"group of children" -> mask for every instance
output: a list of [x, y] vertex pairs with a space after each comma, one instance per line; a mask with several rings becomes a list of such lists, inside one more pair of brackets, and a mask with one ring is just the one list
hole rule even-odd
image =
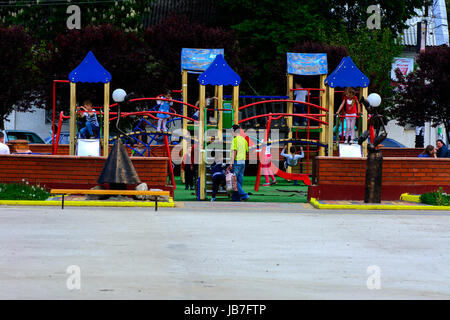
[[[223, 163], [223, 154], [219, 152], [215, 154], [214, 162], [210, 167], [213, 186], [212, 187], [211, 201], [215, 201], [218, 190], [220, 186], [225, 187], [226, 172], [230, 168], [228, 164]], [[275, 176], [271, 168], [271, 148], [270, 143], [266, 146], [265, 155], [261, 158], [264, 175], [266, 181], [262, 186], [268, 186], [277, 184]], [[295, 146], [290, 147], [289, 153], [287, 153], [287, 146], [286, 145], [281, 154], [285, 159], [283, 167], [286, 171], [290, 167], [296, 167], [304, 156], [303, 148], [300, 146], [300, 154], [298, 154]], [[194, 189], [193, 185], [194, 167], [190, 160], [193, 159], [193, 154], [189, 153], [183, 160], [182, 167], [185, 172], [185, 189]], [[269, 178], [273, 181], [271, 183]]]
[[[270, 143], [268, 143], [265, 150], [265, 155], [261, 159], [262, 167], [265, 179], [263, 186], [268, 186], [272, 185], [277, 184], [277, 182], [273, 172], [271, 168], [271, 147]], [[287, 149], [286, 145], [281, 152], [281, 156], [285, 158], [284, 165], [283, 164], [285, 171], [290, 167], [294, 167], [298, 165], [299, 161], [304, 158], [304, 154], [302, 146], [300, 148], [300, 154], [298, 154], [295, 146], [291, 146], [288, 153], [286, 153]], [[269, 178], [273, 181], [271, 183]]]
[[[92, 102], [89, 100], [85, 100], [82, 107], [77, 108], [83, 112], [79, 116], [86, 119], [85, 124], [79, 131], [80, 138], [84, 139], [88, 139], [97, 138], [99, 131], [99, 125], [97, 115], [95, 111], [92, 106]], [[167, 121], [170, 116], [171, 108], [174, 102], [163, 100], [157, 100], [158, 113], [157, 114], [158, 122], [156, 131], [162, 132], [160, 131], [167, 132]], [[172, 99], [171, 93], [168, 89], [164, 95], [160, 95], [156, 98], [165, 99]]]

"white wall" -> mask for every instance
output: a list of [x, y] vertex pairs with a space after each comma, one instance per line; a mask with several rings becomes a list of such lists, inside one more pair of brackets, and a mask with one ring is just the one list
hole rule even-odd
[[[5, 121], [5, 130], [25, 130], [32, 131], [36, 133], [43, 139], [51, 135], [52, 123], [45, 123], [45, 109], [33, 107], [31, 111], [25, 112], [19, 112], [13, 111], [8, 117], [9, 122]], [[61, 131], [68, 131], [70, 126], [66, 123], [62, 126]], [[58, 121], [58, 119], [55, 120]]]
[[396, 120], [392, 120], [387, 123], [386, 128], [388, 134], [387, 138], [393, 139], [401, 143], [407, 147], [410, 148], [414, 148], [415, 146], [415, 129], [408, 130], [403, 127], [396, 124]]
[[[388, 137], [397, 141], [403, 144], [409, 148], [415, 148], [415, 129], [405, 129], [404, 127], [397, 125], [395, 120], [392, 120], [387, 123], [386, 129], [388, 133]], [[435, 146], [438, 138], [438, 127], [434, 128], [429, 123], [425, 123], [424, 146], [431, 145]], [[441, 128], [444, 142], [448, 145], [448, 141], [447, 141], [445, 128], [442, 124]]]

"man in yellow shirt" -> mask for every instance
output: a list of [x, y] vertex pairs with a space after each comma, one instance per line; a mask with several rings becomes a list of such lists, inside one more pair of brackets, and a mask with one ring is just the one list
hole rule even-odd
[[230, 167], [233, 171], [236, 176], [238, 192], [240, 200], [245, 201], [249, 199], [249, 195], [242, 189], [243, 184], [243, 180], [245, 168], [245, 164], [247, 156], [248, 150], [248, 144], [245, 138], [240, 135], [240, 129], [239, 125], [233, 125], [233, 139], [231, 147], [231, 156]]

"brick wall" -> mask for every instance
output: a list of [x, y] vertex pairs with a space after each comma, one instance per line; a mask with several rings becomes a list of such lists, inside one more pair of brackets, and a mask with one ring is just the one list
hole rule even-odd
[[[382, 190], [382, 196], [383, 200], [398, 200], [401, 193], [421, 193], [435, 190], [442, 186], [446, 192], [450, 192], [450, 159], [404, 158], [384, 157], [383, 161]], [[310, 187], [309, 193], [309, 197], [315, 197], [321, 199], [362, 200], [364, 197], [365, 175], [366, 169], [366, 158], [317, 157], [314, 166], [313, 181], [314, 185]]]
[[[384, 147], [379, 150], [381, 150], [384, 157], [416, 157], [425, 150], [423, 149], [425, 148], [384, 148]], [[334, 156], [339, 156], [339, 154], [338, 150], [334, 150], [333, 153]]]
[[[0, 182], [20, 182], [23, 178], [30, 183], [44, 185], [50, 188], [89, 188], [97, 185], [97, 180], [104, 166], [106, 158], [100, 157], [89, 157], [38, 155], [0, 155]], [[141, 181], [147, 183], [150, 187], [171, 190], [167, 185], [168, 171], [168, 157], [162, 157], [144, 158], [134, 157], [131, 159]]]
[[[31, 144], [30, 143], [29, 148], [33, 153], [42, 154], [51, 154], [52, 152], [52, 145], [50, 144]], [[154, 156], [158, 157], [163, 156], [167, 156], [166, 154], [166, 150], [164, 145], [156, 145], [151, 147], [150, 156]], [[62, 144], [58, 145], [57, 155], [69, 155], [69, 145], [67, 144]], [[130, 148], [126, 147], [126, 149], [130, 156], [132, 151]], [[171, 145], [170, 147], [172, 151], [172, 148], [175, 147]], [[113, 148], [111, 144], [110, 149]]]

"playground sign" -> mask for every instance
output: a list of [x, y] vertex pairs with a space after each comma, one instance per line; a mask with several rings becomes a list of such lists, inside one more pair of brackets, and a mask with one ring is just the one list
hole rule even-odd
[[324, 53], [291, 53], [287, 52], [287, 70], [288, 74], [303, 75], [322, 75], [328, 73], [327, 60], [327, 55]]
[[205, 71], [214, 60], [218, 54], [224, 55], [224, 49], [202, 49], [182, 48], [181, 59], [181, 69], [184, 70], [201, 71]]
[[410, 58], [394, 58], [394, 63], [392, 64], [391, 75], [391, 79], [395, 81], [397, 81], [396, 75], [395, 74], [395, 70], [398, 68], [403, 75], [404, 77], [408, 74], [413, 71], [414, 63], [414, 59]]

